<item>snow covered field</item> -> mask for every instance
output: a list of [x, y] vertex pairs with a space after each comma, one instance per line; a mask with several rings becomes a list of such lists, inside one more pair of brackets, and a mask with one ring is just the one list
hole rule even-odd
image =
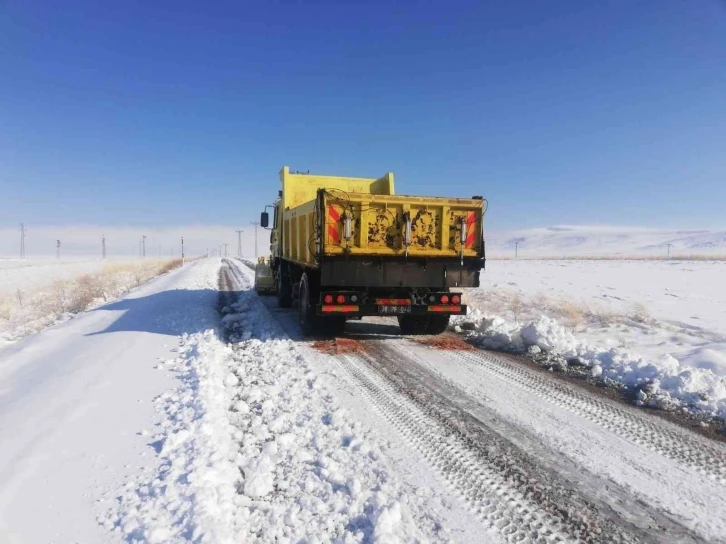
[[122, 295], [152, 278], [179, 265], [180, 261], [149, 259], [100, 259], [88, 260], [80, 259], [58, 260], [43, 259], [13, 260], [0, 260], [0, 346], [8, 344], [79, 312]]
[[95, 273], [112, 264], [128, 264], [136, 262], [141, 259], [106, 260], [98, 259], [48, 259], [0, 259], [0, 296], [7, 295], [14, 295], [18, 289], [28, 293], [32, 290], [46, 286], [54, 281], [71, 279], [86, 274]]
[[482, 277], [482, 288], [467, 292], [468, 301], [477, 312], [465, 320], [483, 322], [478, 333], [485, 344], [491, 347], [524, 349], [532, 345], [568, 358], [581, 357], [597, 375], [619, 382], [643, 388], [643, 402], [666, 406], [669, 400], [676, 399], [706, 414], [726, 417], [726, 290], [722, 287], [726, 274], [726, 263], [718, 261], [619, 261], [534, 260], [504, 261], [490, 260]]
[[719, 256], [723, 259], [726, 254], [726, 231], [710, 230], [672, 230], [630, 227], [596, 226], [563, 226], [565, 225], [506, 231], [486, 231], [487, 250], [490, 257], [514, 258], [516, 244], [519, 258], [540, 258], [611, 257], [620, 258], [631, 256], [642, 258], [665, 258], [669, 255], [686, 257]]

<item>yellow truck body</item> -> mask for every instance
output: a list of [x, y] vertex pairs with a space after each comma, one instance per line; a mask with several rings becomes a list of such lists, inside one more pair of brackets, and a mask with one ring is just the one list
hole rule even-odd
[[[282, 224], [282, 240], [273, 240], [273, 251], [281, 258], [310, 267], [317, 267], [322, 257], [348, 256], [353, 257], [460, 258], [476, 258], [482, 254], [484, 205], [483, 199], [467, 199], [394, 195], [394, 175], [390, 173], [377, 179], [292, 174], [286, 166], [281, 172], [282, 194], [279, 204]], [[407, 238], [407, 219], [410, 224], [410, 232]]]
[[[481, 196], [468, 199], [395, 195], [392, 172], [378, 179], [315, 175], [295, 173], [285, 166], [280, 173], [281, 189], [274, 205], [274, 218], [271, 226], [268, 211], [261, 213], [260, 225], [270, 229], [271, 253], [270, 263], [279, 307], [287, 308], [297, 301], [301, 329], [304, 334], [311, 334], [322, 327], [340, 332], [348, 319], [374, 315], [396, 316], [403, 334], [439, 334], [446, 330], [450, 315], [466, 315], [467, 308], [456, 288], [479, 286], [479, 274], [484, 265], [484, 241], [483, 237], [485, 201]], [[264, 286], [262, 275], [258, 285]]]

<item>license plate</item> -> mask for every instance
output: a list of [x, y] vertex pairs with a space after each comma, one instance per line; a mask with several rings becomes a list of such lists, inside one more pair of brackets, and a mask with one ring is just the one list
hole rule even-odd
[[410, 313], [411, 311], [411, 306], [405, 305], [398, 306], [390, 305], [379, 305], [379, 313], [393, 314], [397, 314]]

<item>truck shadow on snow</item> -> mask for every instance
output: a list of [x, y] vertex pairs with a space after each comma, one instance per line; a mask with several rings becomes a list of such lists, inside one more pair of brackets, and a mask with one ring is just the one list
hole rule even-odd
[[[357, 340], [395, 340], [401, 338], [400, 329], [394, 320], [389, 323], [375, 323], [368, 321], [348, 320], [341, 336]], [[323, 331], [311, 336], [303, 336], [299, 328], [297, 310], [277, 309], [268, 309], [271, 316], [291, 340], [303, 342], [334, 338], [335, 335], [331, 335]]]
[[[219, 323], [219, 315], [217, 311], [218, 291], [210, 289], [191, 290], [178, 289], [161, 292], [138, 298], [128, 298], [96, 308], [92, 312], [122, 312], [113, 322], [104, 329], [86, 335], [91, 336], [120, 332], [146, 332], [156, 334], [175, 336], [200, 332], [217, 327]], [[237, 293], [230, 293], [231, 297]]]

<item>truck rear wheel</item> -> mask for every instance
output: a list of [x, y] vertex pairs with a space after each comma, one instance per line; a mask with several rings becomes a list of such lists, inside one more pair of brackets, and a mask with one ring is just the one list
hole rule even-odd
[[299, 306], [299, 322], [301, 331], [304, 336], [310, 336], [316, 332], [319, 319], [315, 312], [315, 307], [313, 303], [312, 287], [307, 274], [303, 273], [300, 283]]
[[447, 330], [449, 324], [450, 316], [448, 315], [441, 315], [439, 316], [431, 316], [428, 323], [427, 332], [428, 334], [435, 335], [441, 334]]
[[289, 268], [285, 263], [281, 262], [279, 266], [278, 272], [276, 277], [277, 281], [276, 287], [278, 306], [282, 308], [289, 308], [292, 304], [292, 285], [290, 281]]
[[399, 315], [398, 320], [402, 334], [413, 335], [418, 335], [427, 334], [428, 324], [429, 326], [429, 320], [428, 316]]

